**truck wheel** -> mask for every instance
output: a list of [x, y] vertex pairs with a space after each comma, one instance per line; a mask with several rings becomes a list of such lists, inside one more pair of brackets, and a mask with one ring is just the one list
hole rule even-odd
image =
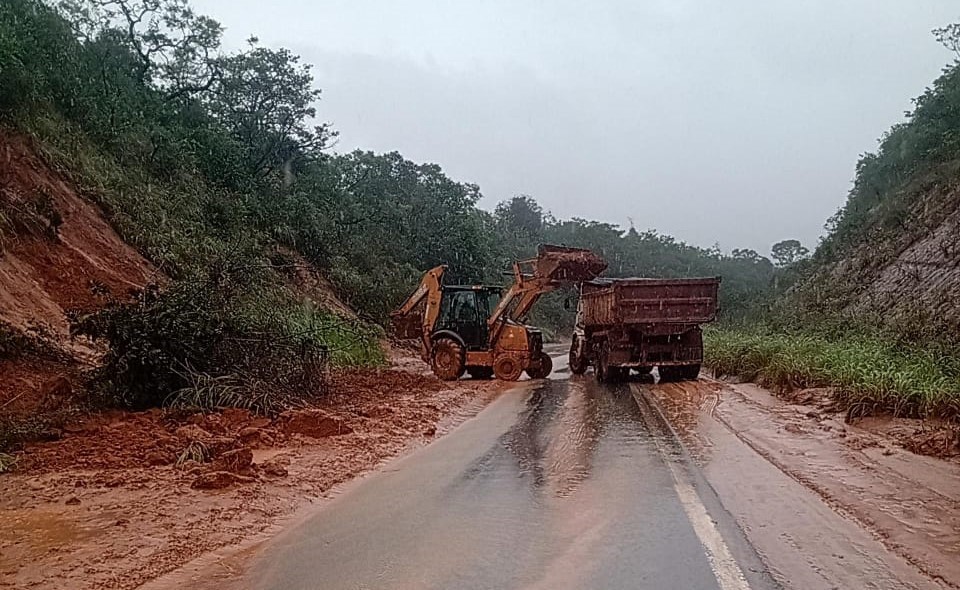
[[487, 380], [492, 379], [494, 374], [492, 367], [482, 366], [477, 366], [473, 367], [468, 367], [467, 370], [472, 379], [479, 380]]
[[585, 355], [578, 354], [579, 345], [576, 336], [571, 344], [568, 363], [571, 372], [575, 375], [581, 375], [585, 373], [588, 367], [588, 361]]
[[552, 372], [553, 366], [552, 359], [548, 354], [541, 352], [538, 363], [535, 365], [527, 368], [526, 371], [528, 375], [531, 379], [542, 379], [547, 377]]
[[605, 383], [610, 381], [610, 368], [608, 362], [608, 352], [605, 345], [602, 345], [597, 355], [597, 359], [594, 366], [595, 375], [598, 382]]
[[434, 343], [431, 356], [431, 367], [435, 375], [442, 380], [450, 381], [459, 379], [463, 374], [465, 370], [465, 353], [463, 347], [456, 341], [450, 338], [441, 338]]
[[493, 371], [497, 379], [508, 381], [514, 381], [518, 380], [522, 373], [523, 369], [522, 365], [517, 358], [509, 355], [501, 355], [494, 360]]
[[681, 373], [682, 379], [687, 380], [697, 380], [701, 369], [701, 364], [696, 364], [694, 365], [686, 365], [681, 368]]
[[660, 366], [659, 368], [660, 382], [663, 383], [679, 381], [682, 377], [681, 367], [675, 366]]

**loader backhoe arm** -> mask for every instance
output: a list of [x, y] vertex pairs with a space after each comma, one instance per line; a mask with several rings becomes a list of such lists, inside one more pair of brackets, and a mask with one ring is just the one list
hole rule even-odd
[[555, 289], [561, 285], [547, 279], [530, 276], [525, 276], [522, 270], [521, 263], [514, 263], [514, 282], [505, 294], [488, 320], [488, 325], [492, 327], [505, 318], [521, 321], [540, 297], [544, 294]]
[[402, 336], [408, 336], [411, 320], [410, 314], [418, 307], [420, 303], [425, 302], [418, 326], [418, 335], [422, 343], [422, 355], [427, 359], [431, 346], [431, 337], [439, 315], [442, 296], [442, 277], [447, 267], [443, 264], [428, 271], [424, 274], [418, 287], [414, 292], [398, 309], [391, 313], [391, 318], [395, 332]]
[[538, 248], [538, 256], [533, 259], [516, 262], [513, 266], [514, 282], [502, 299], [488, 320], [492, 342], [499, 336], [500, 328], [507, 319], [521, 322], [541, 296], [562, 286], [594, 278], [606, 268], [607, 264], [603, 259], [588, 250], [547, 245], [543, 245]]

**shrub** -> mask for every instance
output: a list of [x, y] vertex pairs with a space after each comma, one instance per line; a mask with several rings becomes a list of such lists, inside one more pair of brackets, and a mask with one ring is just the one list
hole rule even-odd
[[[111, 346], [103, 366], [95, 372], [94, 381], [110, 403], [133, 408], [167, 405], [203, 407], [240, 406], [269, 414], [322, 395], [326, 389], [325, 370], [331, 354], [328, 337], [338, 346], [344, 345], [343, 334], [350, 329], [320, 313], [308, 314], [272, 283], [270, 272], [248, 260], [214, 264], [202, 275], [181, 279], [164, 291], [155, 286], [145, 289], [133, 303], [118, 303], [75, 322], [75, 332], [106, 340]], [[338, 361], [353, 352], [358, 363], [377, 362], [377, 353], [357, 353], [378, 347], [368, 334], [354, 332], [353, 348], [334, 351]]]

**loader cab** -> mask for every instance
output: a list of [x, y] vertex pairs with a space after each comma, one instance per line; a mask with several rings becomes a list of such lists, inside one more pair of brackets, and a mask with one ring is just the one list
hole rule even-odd
[[487, 321], [496, 307], [502, 295], [502, 287], [479, 285], [474, 286], [458, 285], [447, 285], [443, 288], [439, 315], [436, 329], [452, 331], [461, 337], [469, 350], [485, 349], [488, 344], [489, 333]]

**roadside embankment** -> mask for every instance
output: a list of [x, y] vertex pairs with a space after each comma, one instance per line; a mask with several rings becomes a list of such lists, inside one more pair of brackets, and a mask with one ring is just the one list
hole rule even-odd
[[878, 338], [851, 334], [836, 337], [814, 334], [791, 334], [768, 331], [715, 328], [705, 332], [706, 366], [719, 377], [726, 376], [753, 382], [780, 393], [816, 387], [830, 388], [832, 398], [848, 412], [848, 418], [885, 414], [904, 417], [954, 419], [960, 416], [960, 358], [932, 348], [925, 349]]

